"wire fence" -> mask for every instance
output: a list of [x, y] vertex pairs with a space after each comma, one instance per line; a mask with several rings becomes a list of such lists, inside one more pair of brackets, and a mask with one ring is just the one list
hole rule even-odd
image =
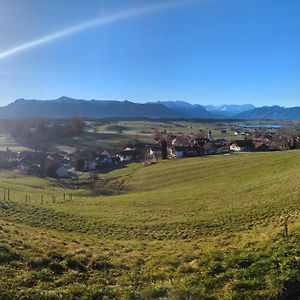
[[3, 191], [2, 200], [0, 196], [0, 200], [4, 201], [5, 202], [13, 202], [18, 201], [16, 202], [24, 201], [24, 203], [26, 203], [30, 204], [31, 203], [44, 205], [42, 204], [59, 204], [71, 201], [75, 200], [74, 199], [74, 194], [70, 193], [65, 193], [57, 194], [59, 193], [54, 194], [50, 193], [42, 193], [38, 192], [32, 193], [25, 193], [18, 191], [14, 191], [10, 188], [2, 188]]

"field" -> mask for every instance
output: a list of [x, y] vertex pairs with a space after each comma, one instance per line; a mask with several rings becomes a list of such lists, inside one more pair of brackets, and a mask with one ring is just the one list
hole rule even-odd
[[10, 191], [10, 201], [2, 198], [0, 202], [0, 299], [252, 299], [300, 299], [300, 151], [276, 153], [258, 153], [203, 157], [170, 161], [163, 161], [146, 167], [142, 164], [132, 164], [126, 168], [100, 175], [108, 185], [93, 189], [72, 189], [68, 182], [44, 178], [22, 177], [15, 173], [1, 172], [0, 187]]
[[[215, 138], [224, 137], [231, 139], [238, 138], [233, 132], [223, 133], [219, 132], [221, 128], [225, 128], [229, 126], [228, 122], [223, 123], [211, 122], [173, 121], [159, 121], [141, 120], [137, 121], [131, 120], [124, 121], [120, 120], [114, 121], [86, 121], [87, 127], [80, 135], [72, 138], [64, 138], [53, 141], [49, 147], [48, 151], [54, 151], [61, 150], [71, 153], [76, 149], [83, 149], [91, 146], [94, 147], [100, 147], [106, 150], [120, 150], [125, 145], [135, 140], [138, 140], [147, 143], [153, 143], [153, 134], [157, 131], [165, 131], [176, 134], [181, 133], [187, 134], [192, 133], [197, 134], [202, 130], [207, 134], [208, 130], [211, 130]], [[0, 136], [0, 150], [4, 150], [8, 147], [14, 151], [21, 151], [31, 149], [30, 145], [19, 143], [3, 132]]]
[[[122, 149], [123, 146], [135, 140], [138, 140], [147, 143], [153, 143], [153, 136], [156, 131], [161, 132], [165, 130], [169, 133], [178, 134], [197, 134], [201, 133], [205, 135], [211, 130], [213, 138], [224, 138], [228, 140], [241, 139], [245, 137], [241, 135], [235, 135], [235, 130], [223, 131], [233, 126], [239, 126], [245, 124], [264, 124], [270, 124], [266, 121], [254, 122], [249, 121], [245, 122], [239, 121], [224, 121], [205, 120], [199, 121], [169, 120], [132, 120], [90, 121], [86, 120], [87, 127], [80, 135], [70, 138], [58, 138], [47, 145], [47, 151], [56, 151], [60, 150], [72, 153], [76, 149], [83, 149], [89, 147], [99, 147], [106, 150], [113, 151]], [[14, 151], [35, 150], [33, 146], [16, 141], [7, 134], [0, 127], [0, 150], [6, 150], [7, 147]], [[291, 122], [276, 122], [280, 125], [299, 129], [298, 125]]]

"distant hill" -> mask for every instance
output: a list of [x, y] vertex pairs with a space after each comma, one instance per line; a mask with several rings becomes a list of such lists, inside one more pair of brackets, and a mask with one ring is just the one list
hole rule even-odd
[[224, 104], [224, 105], [217, 106], [211, 105], [204, 106], [206, 110], [207, 110], [212, 113], [216, 116], [218, 116], [221, 118], [230, 118], [235, 116], [243, 112], [251, 110], [255, 108], [255, 106], [251, 104], [235, 105], [228, 105]]
[[286, 108], [279, 106], [262, 106], [264, 107], [255, 108], [251, 110], [247, 111], [241, 113], [236, 115], [236, 118], [243, 119], [262, 119], [293, 120], [299, 120], [300, 118], [300, 107], [296, 107]]
[[200, 105], [193, 105], [183, 102], [162, 102], [144, 103], [144, 104], [127, 101], [97, 100], [85, 100], [62, 97], [55, 100], [31, 100], [19, 99], [8, 105], [0, 108], [0, 118], [27, 117], [39, 117], [62, 118], [67, 118], [75, 116], [86, 118], [105, 118], [120, 117], [133, 118], [137, 117], [156, 118], [214, 118], [214, 115]]
[[271, 119], [294, 120], [300, 119], [300, 107], [296, 107], [286, 108], [278, 106], [266, 106], [256, 108], [253, 104], [236, 105], [204, 106], [197, 104], [192, 104], [182, 101], [163, 101], [143, 103], [137, 103], [128, 101], [104, 100], [89, 100], [75, 99], [67, 97], [63, 97], [53, 100], [31, 100], [19, 99], [7, 105], [0, 108], [0, 118], [15, 118], [38, 117], [61, 118], [66, 118], [75, 117], [100, 119], [103, 118], [151, 118], [155, 119], [164, 118], [207, 119]]
[[125, 101], [95, 100], [79, 100], [66, 97], [62, 97], [55, 100], [31, 100], [19, 99], [8, 105], [0, 108], [0, 117], [4, 118], [5, 117], [9, 118], [14, 117], [40, 117], [63, 118], [67, 118], [75, 116], [86, 118], [99, 118], [122, 117], [136, 117], [159, 118], [169, 118], [180, 117], [180, 115], [175, 111], [161, 104], [155, 103], [147, 104], [149, 103], [142, 104]]

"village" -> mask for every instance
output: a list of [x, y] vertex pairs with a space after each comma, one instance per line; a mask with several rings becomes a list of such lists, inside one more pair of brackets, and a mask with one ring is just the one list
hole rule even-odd
[[179, 159], [191, 157], [210, 155], [227, 155], [232, 153], [274, 151], [281, 151], [297, 149], [299, 145], [300, 137], [281, 133], [277, 131], [266, 129], [259, 129], [249, 130], [239, 127], [233, 126], [230, 128], [221, 130], [221, 132], [230, 131], [239, 139], [215, 138], [210, 130], [196, 134], [192, 134], [157, 132], [153, 135], [153, 143], [148, 143], [136, 139], [119, 149], [115, 149], [114, 151], [92, 146], [69, 153], [62, 151], [49, 152], [40, 150], [30, 151], [14, 151], [8, 147], [4, 151], [0, 151], [0, 168], [17, 172], [21, 174], [41, 177], [64, 178], [77, 178], [87, 172], [95, 174], [121, 168], [131, 163], [138, 162], [142, 162], [146, 165], [156, 163], [161, 159]]

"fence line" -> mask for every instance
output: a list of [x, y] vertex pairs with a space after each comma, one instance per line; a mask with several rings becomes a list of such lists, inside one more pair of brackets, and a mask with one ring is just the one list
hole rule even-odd
[[74, 197], [75, 196], [71, 193], [67, 194], [68, 193], [62, 193], [60, 198], [57, 194], [47, 193], [48, 194], [40, 193], [30, 193], [32, 194], [26, 193], [22, 194], [22, 192], [16, 191], [16, 194], [14, 194], [14, 191], [11, 191], [11, 188], [2, 188], [3, 192], [3, 197], [2, 201], [7, 202], [11, 202], [15, 199], [14, 198], [19, 200], [24, 199], [24, 202], [29, 204], [30, 203], [40, 204], [41, 205], [50, 203], [55, 204], [59, 204], [64, 203], [69, 201], [73, 201]]

